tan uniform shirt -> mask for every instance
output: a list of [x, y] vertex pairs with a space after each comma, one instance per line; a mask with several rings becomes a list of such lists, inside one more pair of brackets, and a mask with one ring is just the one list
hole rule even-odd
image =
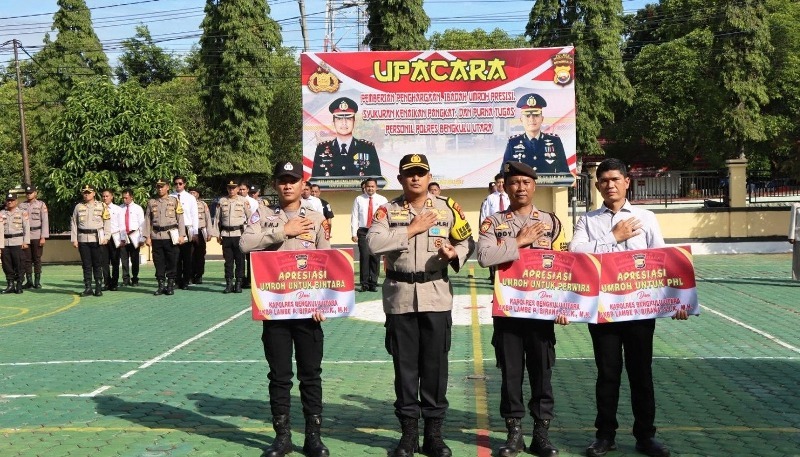
[[534, 249], [553, 250], [555, 241], [561, 232], [562, 226], [560, 221], [554, 214], [537, 210], [534, 206], [529, 216], [519, 216], [509, 209], [489, 216], [482, 222], [478, 239], [477, 254], [479, 264], [484, 267], [497, 265], [519, 259], [519, 247], [516, 240], [516, 236], [523, 227], [538, 222], [543, 222], [552, 229], [527, 247]]
[[81, 202], [76, 205], [73, 212], [70, 223], [71, 227], [71, 242], [77, 242], [81, 243], [88, 242], [102, 242], [110, 239], [111, 233], [111, 214], [106, 205], [102, 202], [95, 200], [88, 203]]
[[202, 200], [197, 200], [198, 214], [198, 232], [199, 234], [205, 231], [207, 236], [212, 237], [217, 236], [215, 228], [211, 219], [210, 212], [208, 205]]
[[48, 209], [46, 205], [42, 200], [35, 199], [30, 202], [27, 201], [19, 204], [19, 208], [27, 212], [30, 226], [30, 234], [32, 240], [44, 239], [49, 238], [49, 224]]
[[[265, 207], [258, 211], [266, 211], [257, 222], [246, 227], [239, 243], [241, 250], [246, 253], [251, 251], [266, 250], [270, 251], [285, 250], [330, 249], [330, 230], [327, 221], [322, 214], [309, 208], [301, 207], [291, 217], [279, 207]], [[291, 218], [303, 217], [311, 220], [314, 224], [310, 233], [293, 237], [287, 237], [284, 231], [285, 225]]]
[[[404, 273], [422, 272], [435, 274], [446, 271], [449, 263], [457, 273], [474, 250], [474, 240], [470, 237], [458, 242], [448, 236], [455, 220], [446, 198], [429, 195], [421, 212], [437, 211], [437, 223], [427, 231], [409, 239], [407, 229], [417, 212], [402, 196], [379, 207], [367, 235], [367, 242], [373, 255], [384, 255], [388, 270], [392, 270]], [[411, 283], [392, 280], [387, 278], [383, 286], [383, 306], [386, 314], [401, 314], [413, 312], [436, 312], [452, 310], [452, 285], [442, 277], [429, 282]], [[438, 250], [445, 243], [451, 244], [456, 250], [458, 257], [450, 262], [438, 259]]]
[[247, 201], [238, 196], [233, 198], [225, 197], [220, 198], [215, 216], [215, 225], [218, 235], [222, 237], [234, 237], [241, 236], [245, 225], [249, 220], [251, 216], [251, 212]]
[[142, 230], [143, 239], [162, 240], [170, 239], [169, 229], [178, 229], [178, 233], [182, 235], [186, 233], [182, 207], [178, 198], [174, 196], [169, 195], [162, 198], [153, 198], [149, 200], [145, 209], [145, 219]]
[[4, 247], [30, 245], [30, 232], [28, 216], [26, 212], [18, 207], [12, 211], [4, 210], [0, 211], [0, 222], [3, 228], [0, 234], [0, 246]]

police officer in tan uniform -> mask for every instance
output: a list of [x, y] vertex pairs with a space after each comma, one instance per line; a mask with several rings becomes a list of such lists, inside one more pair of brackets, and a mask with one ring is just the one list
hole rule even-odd
[[470, 228], [459, 205], [449, 198], [435, 197], [427, 192], [431, 179], [430, 168], [426, 155], [410, 154], [401, 159], [397, 178], [403, 189], [403, 195], [378, 208], [367, 235], [368, 248], [375, 255], [384, 255], [387, 266], [386, 279], [383, 284], [383, 305], [386, 316], [386, 348], [393, 358], [395, 378], [395, 413], [401, 423], [402, 435], [399, 445], [393, 452], [393, 457], [405, 457], [419, 451], [418, 418], [423, 416], [425, 424], [422, 451], [429, 456], [445, 457], [453, 455], [441, 437], [441, 428], [447, 411], [448, 355], [451, 339], [452, 286], [448, 277], [448, 265], [458, 272], [474, 249]]
[[5, 198], [6, 208], [0, 212], [0, 223], [2, 227], [0, 234], [0, 246], [3, 271], [7, 281], [7, 288], [0, 293], [11, 293], [22, 294], [23, 290], [22, 279], [24, 268], [23, 251], [29, 250], [30, 240], [30, 234], [28, 214], [17, 206], [17, 199], [12, 193], [8, 193]]
[[214, 224], [218, 234], [217, 239], [222, 247], [224, 262], [226, 286], [222, 293], [242, 293], [242, 282], [245, 275], [244, 269], [245, 257], [239, 245], [240, 238], [251, 215], [249, 205], [245, 198], [239, 195], [239, 184], [231, 180], [227, 185], [228, 196], [220, 198], [215, 214]]
[[[80, 295], [84, 297], [91, 295], [102, 296], [102, 273], [101, 269], [102, 259], [101, 246], [105, 245], [111, 237], [111, 215], [106, 205], [99, 201], [95, 200], [95, 188], [90, 185], [86, 185], [81, 189], [83, 201], [75, 206], [71, 219], [71, 242], [79, 251], [83, 270], [84, 290]], [[95, 289], [92, 293], [92, 277], [94, 277]]]
[[[507, 442], [497, 450], [500, 457], [513, 457], [525, 450], [521, 421], [525, 414], [522, 391], [524, 371], [527, 366], [531, 390], [531, 398], [527, 405], [534, 420], [533, 437], [529, 452], [545, 457], [557, 456], [559, 451], [549, 442], [548, 431], [553, 415], [554, 398], [551, 382], [552, 368], [555, 362], [555, 347], [556, 341], [553, 321], [512, 317], [493, 317], [494, 334], [492, 339], [498, 366], [502, 373], [500, 411], [508, 431]], [[538, 210], [533, 204], [537, 173], [528, 165], [521, 162], [506, 162], [503, 167], [504, 189], [510, 200], [509, 208], [488, 216], [481, 224], [478, 246], [478, 261], [481, 266], [495, 266], [508, 262], [520, 259], [520, 248], [553, 250], [555, 241], [561, 232], [561, 222], [554, 214]], [[567, 325], [566, 317], [559, 316], [557, 322]]]
[[[292, 385], [292, 360], [293, 346], [296, 351], [297, 377], [300, 383], [300, 393], [305, 419], [305, 440], [303, 451], [306, 456], [329, 457], [329, 450], [321, 441], [322, 386], [321, 379], [324, 335], [320, 323], [326, 319], [321, 313], [315, 313], [311, 318], [288, 320], [263, 320], [262, 340], [269, 367], [269, 393], [271, 410], [276, 437], [272, 445], [262, 455], [269, 457], [281, 457], [292, 451], [290, 423], [290, 393]], [[240, 246], [245, 253], [255, 250], [295, 250], [330, 249], [330, 227], [323, 214], [301, 206], [302, 172], [302, 162], [282, 162], [277, 164], [274, 172], [275, 188], [279, 197], [279, 203], [260, 216], [258, 221], [248, 226], [241, 237]]]
[[23, 250], [24, 262], [24, 267], [26, 278], [26, 282], [23, 288], [41, 288], [41, 280], [42, 264], [41, 260], [43, 252], [43, 248], [49, 235], [49, 221], [47, 205], [42, 201], [37, 199], [37, 189], [35, 185], [25, 185], [26, 201], [19, 205], [20, 209], [28, 213], [28, 217], [30, 228], [31, 243], [28, 249]]
[[182, 207], [178, 198], [169, 194], [169, 182], [163, 179], [156, 182], [157, 197], [148, 200], [145, 210], [145, 218], [142, 235], [147, 245], [151, 247], [153, 260], [158, 287], [153, 295], [173, 295], [177, 275], [178, 245], [186, 242], [184, 234], [186, 233]]
[[205, 271], [205, 258], [207, 250], [207, 243], [211, 238], [216, 236], [216, 232], [212, 222], [208, 205], [200, 197], [199, 189], [195, 188], [189, 191], [192, 196], [194, 196], [197, 202], [198, 216], [198, 235], [192, 251], [192, 275], [193, 273], [192, 283], [197, 284], [202, 284], [202, 277]]

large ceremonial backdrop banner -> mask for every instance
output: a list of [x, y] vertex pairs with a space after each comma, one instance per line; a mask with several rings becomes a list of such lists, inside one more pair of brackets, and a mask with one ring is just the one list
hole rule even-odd
[[[407, 153], [424, 153], [429, 159], [434, 179], [444, 188], [484, 188], [501, 169], [504, 153], [523, 161], [548, 159], [565, 163], [551, 174], [540, 172], [539, 185], [571, 185], [575, 171], [575, 128], [574, 47], [503, 50], [354, 52], [344, 53], [302, 53], [301, 58], [303, 101], [303, 159], [306, 176], [324, 188], [359, 189], [361, 181], [368, 176], [376, 177], [383, 189], [401, 189], [397, 179], [399, 160]], [[538, 145], [518, 139], [525, 131], [521, 116], [525, 108], [531, 108], [543, 116]]]

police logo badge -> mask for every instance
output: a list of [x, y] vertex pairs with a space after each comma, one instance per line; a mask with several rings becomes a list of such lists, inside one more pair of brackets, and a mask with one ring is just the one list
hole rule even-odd
[[634, 266], [638, 269], [644, 269], [646, 265], [646, 255], [644, 254], [635, 254], [632, 256], [634, 260]]
[[565, 86], [572, 82], [573, 78], [574, 59], [572, 55], [563, 53], [555, 54], [551, 59], [554, 67], [554, 83], [558, 85]]
[[308, 266], [308, 255], [306, 254], [297, 254], [299, 255], [295, 255], [296, 262], [296, 266], [298, 270], [305, 270]]
[[556, 257], [552, 254], [545, 254], [543, 255], [542, 256], [542, 268], [547, 269], [552, 269], [554, 264], [554, 257]]
[[311, 74], [307, 82], [307, 86], [312, 93], [326, 92], [331, 93], [337, 92], [339, 88], [340, 82], [337, 76], [331, 72], [327, 67], [319, 66], [315, 72]]

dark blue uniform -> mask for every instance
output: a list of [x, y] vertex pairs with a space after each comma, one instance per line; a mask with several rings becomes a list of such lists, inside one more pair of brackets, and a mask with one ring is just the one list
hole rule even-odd
[[346, 146], [346, 153], [342, 153], [341, 146], [336, 139], [319, 143], [316, 149], [314, 163], [311, 175], [316, 178], [321, 177], [345, 177], [352, 176], [381, 177], [381, 168], [376, 149], [373, 143], [365, 140], [353, 138]]
[[515, 162], [521, 162], [526, 164], [533, 168], [538, 174], [547, 173], [570, 173], [563, 145], [560, 139], [557, 135], [548, 134], [540, 132], [539, 137], [530, 141], [524, 133], [510, 137], [508, 141], [502, 163], [510, 161]]

